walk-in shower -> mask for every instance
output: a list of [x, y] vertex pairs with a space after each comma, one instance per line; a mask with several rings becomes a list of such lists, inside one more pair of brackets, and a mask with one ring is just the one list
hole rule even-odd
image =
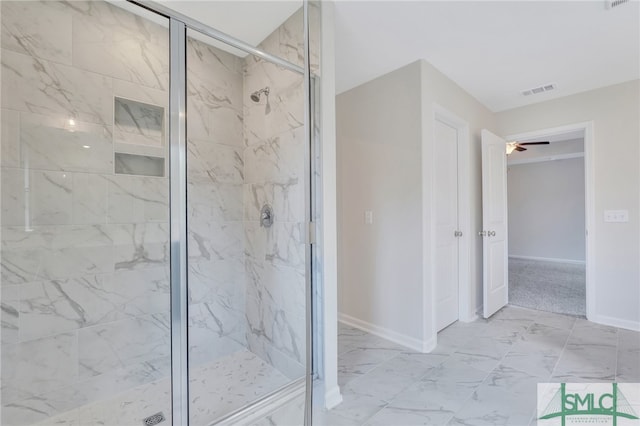
[[[2, 426], [49, 425], [158, 425], [277, 424], [278, 403], [289, 402], [287, 424], [304, 424], [309, 407], [312, 252], [308, 235], [312, 212], [311, 174], [318, 172], [312, 159], [310, 78], [307, 27], [308, 5], [301, 3], [255, 47], [154, 3], [95, 1], [2, 1], [2, 132], [0, 166], [1, 191], [0, 384]], [[267, 205], [269, 226], [264, 225]]]

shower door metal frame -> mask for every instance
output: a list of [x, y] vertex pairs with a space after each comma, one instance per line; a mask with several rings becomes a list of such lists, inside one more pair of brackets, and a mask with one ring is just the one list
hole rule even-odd
[[186, 123], [186, 28], [183, 22], [170, 17], [170, 98], [169, 103], [170, 117], [169, 130], [170, 134], [169, 143], [170, 147], [169, 164], [170, 188], [170, 246], [171, 342], [171, 383], [172, 421], [173, 425], [188, 426], [189, 420], [188, 334], [187, 237], [187, 192]]
[[305, 246], [306, 274], [305, 282], [306, 320], [306, 366], [305, 377], [296, 380], [251, 403], [249, 407], [242, 408], [220, 419], [216, 419], [216, 423], [232, 420], [248, 408], [264, 406], [274, 401], [279, 395], [288, 393], [305, 382], [305, 425], [310, 426], [312, 421], [313, 357], [313, 299], [312, 286], [313, 266], [311, 246], [315, 232], [312, 211], [314, 194], [311, 182], [315, 170], [312, 156], [314, 151], [313, 129], [312, 78], [316, 84], [317, 76], [310, 73], [309, 28], [308, 0], [303, 0], [303, 30], [305, 65], [300, 66], [258, 48], [153, 1], [141, 0], [126, 0], [131, 3], [165, 17], [169, 19], [170, 59], [169, 146], [170, 205], [171, 325], [172, 426], [189, 426], [188, 317], [187, 197], [186, 117], [186, 85], [187, 81], [186, 62], [186, 30], [190, 29], [283, 68], [304, 76], [305, 138], [305, 189], [308, 195], [305, 199], [305, 219], [309, 230]]

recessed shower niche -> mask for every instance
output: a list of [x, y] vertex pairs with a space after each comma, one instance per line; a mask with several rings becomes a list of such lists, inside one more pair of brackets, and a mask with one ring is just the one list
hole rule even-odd
[[115, 96], [114, 101], [114, 166], [116, 174], [124, 174], [161, 177], [165, 176], [165, 111], [164, 107]]

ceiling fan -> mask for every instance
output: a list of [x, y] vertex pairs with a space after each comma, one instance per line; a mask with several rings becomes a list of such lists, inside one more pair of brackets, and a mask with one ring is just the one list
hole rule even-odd
[[550, 143], [549, 141], [524, 142], [512, 141], [514, 142], [508, 142], [506, 145], [506, 154], [508, 155], [514, 152], [515, 151], [519, 151], [519, 152], [528, 150], [523, 146], [528, 145], [546, 145]]

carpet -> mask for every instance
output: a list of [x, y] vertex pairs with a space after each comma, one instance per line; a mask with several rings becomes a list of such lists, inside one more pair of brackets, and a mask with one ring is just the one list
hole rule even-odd
[[580, 316], [586, 316], [586, 269], [584, 265], [509, 258], [509, 303], [515, 305], [543, 311]]

